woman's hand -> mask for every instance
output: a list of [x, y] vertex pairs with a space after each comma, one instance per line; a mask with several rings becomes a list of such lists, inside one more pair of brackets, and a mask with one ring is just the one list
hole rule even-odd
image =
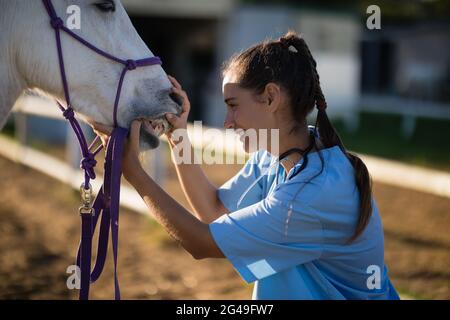
[[[122, 169], [124, 177], [128, 180], [135, 174], [141, 174], [142, 167], [139, 161], [139, 142], [140, 128], [143, 120], [134, 120], [131, 125], [130, 130], [129, 136], [126, 141], [124, 147], [124, 151], [122, 159]], [[106, 151], [106, 149], [113, 127], [94, 122], [90, 124], [94, 131], [100, 138]]]
[[171, 136], [174, 130], [179, 129], [187, 129], [187, 119], [189, 114], [190, 108], [190, 103], [188, 97], [186, 93], [176, 79], [171, 76], [167, 76], [173, 85], [172, 92], [179, 96], [183, 99], [182, 106], [182, 111], [180, 116], [171, 113], [166, 115], [166, 119], [172, 126], [172, 128], [166, 135], [170, 142], [173, 143]]

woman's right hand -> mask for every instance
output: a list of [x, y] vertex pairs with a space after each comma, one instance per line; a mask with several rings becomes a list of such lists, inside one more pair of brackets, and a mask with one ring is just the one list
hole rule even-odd
[[171, 124], [172, 128], [170, 131], [166, 133], [167, 137], [171, 143], [171, 135], [175, 129], [187, 129], [187, 119], [189, 114], [190, 108], [190, 103], [188, 97], [186, 93], [182, 88], [178, 81], [172, 76], [167, 76], [173, 85], [172, 92], [176, 94], [181, 97], [183, 101], [182, 104], [182, 113], [178, 116], [172, 113], [166, 114], [167, 121]]

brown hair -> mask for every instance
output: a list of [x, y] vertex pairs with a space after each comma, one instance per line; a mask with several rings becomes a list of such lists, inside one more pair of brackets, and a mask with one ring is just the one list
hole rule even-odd
[[[232, 70], [237, 77], [239, 85], [243, 88], [250, 89], [259, 94], [263, 92], [267, 84], [271, 82], [280, 85], [287, 93], [290, 100], [292, 115], [298, 124], [291, 131], [296, 130], [300, 124], [306, 124], [306, 117], [316, 106], [318, 110], [316, 122], [316, 128], [319, 130], [321, 141], [326, 149], [337, 145], [349, 160], [355, 171], [355, 181], [359, 191], [359, 217], [355, 230], [348, 243], [352, 242], [363, 232], [369, 221], [372, 211], [372, 185], [370, 176], [366, 166], [360, 158], [346, 150], [338, 134], [329, 119], [326, 112], [327, 104], [321, 88], [316, 62], [313, 57], [304, 39], [293, 31], [290, 31], [278, 40], [267, 40], [231, 57], [225, 64], [222, 72], [224, 77], [228, 71]], [[323, 158], [318, 150], [322, 163], [322, 173], [323, 167]], [[304, 162], [307, 163], [307, 153], [306, 158]]]

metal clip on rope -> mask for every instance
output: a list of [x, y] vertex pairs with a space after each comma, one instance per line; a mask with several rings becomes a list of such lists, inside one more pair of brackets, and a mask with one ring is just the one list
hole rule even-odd
[[94, 210], [92, 206], [93, 202], [93, 196], [91, 183], [86, 190], [85, 185], [83, 182], [80, 187], [80, 193], [82, 201], [82, 206], [80, 206], [79, 211], [80, 215], [94, 215]]

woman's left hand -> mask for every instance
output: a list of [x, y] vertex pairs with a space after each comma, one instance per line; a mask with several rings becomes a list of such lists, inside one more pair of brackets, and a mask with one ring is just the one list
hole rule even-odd
[[[124, 147], [124, 151], [122, 161], [122, 168], [124, 176], [128, 181], [130, 176], [142, 169], [141, 165], [139, 161], [139, 142], [140, 128], [143, 120], [134, 120], [131, 125], [130, 130], [129, 136], [126, 141]], [[96, 122], [90, 123], [90, 124], [94, 131], [100, 138], [105, 149], [106, 149], [110, 136], [114, 128], [111, 126], [104, 125]]]

